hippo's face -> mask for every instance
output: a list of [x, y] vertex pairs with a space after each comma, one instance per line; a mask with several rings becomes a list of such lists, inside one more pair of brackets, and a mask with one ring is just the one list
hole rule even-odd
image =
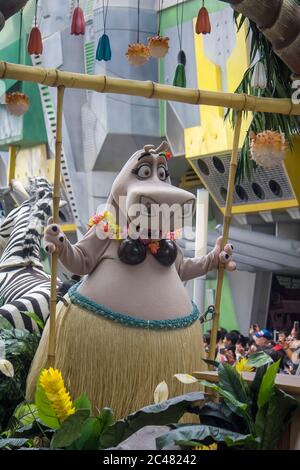
[[[136, 224], [140, 224], [140, 218], [143, 217], [148, 220], [148, 226], [151, 230], [159, 228], [160, 237], [162, 234], [162, 224], [167, 230], [174, 230], [182, 227], [183, 215], [192, 214], [194, 208], [195, 198], [193, 194], [179, 188], [172, 186], [169, 175], [168, 164], [165, 154], [167, 144], [163, 142], [158, 149], [154, 149], [154, 146], [146, 145], [143, 149], [136, 152], [129, 160], [116, 179], [112, 187], [111, 196], [123, 213], [125, 212], [127, 220], [132, 223], [134, 219], [137, 220]], [[139, 220], [137, 217], [138, 213], [140, 216]]]

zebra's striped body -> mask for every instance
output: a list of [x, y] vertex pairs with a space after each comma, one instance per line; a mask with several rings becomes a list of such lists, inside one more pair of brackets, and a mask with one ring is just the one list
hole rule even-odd
[[0, 227], [0, 239], [4, 248], [0, 261], [0, 298], [1, 302], [0, 313], [5, 318], [15, 327], [31, 331], [38, 330], [37, 324], [22, 312], [34, 312], [42, 321], [46, 320], [49, 314], [50, 280], [50, 276], [43, 272], [43, 267], [40, 258], [40, 251], [43, 229], [52, 211], [52, 186], [44, 178], [35, 178], [31, 183], [31, 197], [19, 207], [11, 212]]

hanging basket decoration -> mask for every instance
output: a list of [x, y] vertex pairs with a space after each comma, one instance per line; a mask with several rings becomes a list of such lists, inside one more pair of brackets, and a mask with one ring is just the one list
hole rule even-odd
[[265, 69], [264, 64], [260, 61], [255, 65], [251, 80], [251, 85], [253, 88], [260, 89], [266, 89], [267, 85], [267, 78]]
[[43, 50], [43, 46], [41, 33], [38, 27], [34, 26], [31, 30], [29, 37], [27, 49], [28, 49], [28, 54], [31, 55], [38, 55], [42, 54]]
[[169, 38], [167, 37], [163, 37], [158, 35], [158, 36], [148, 38], [148, 46], [150, 55], [154, 58], [162, 58], [168, 53], [169, 47]]
[[126, 54], [128, 60], [130, 64], [136, 67], [143, 66], [149, 60], [150, 56], [149, 48], [145, 45], [140, 43], [136, 43], [128, 45], [128, 50]]
[[10, 114], [17, 116], [20, 116], [27, 112], [29, 108], [29, 99], [27, 95], [23, 93], [19, 92], [13, 92], [11, 93], [7, 93], [6, 96], [6, 107]]
[[110, 61], [112, 56], [110, 42], [109, 38], [107, 34], [103, 34], [100, 38], [98, 44], [96, 54], [96, 58], [98, 61], [102, 61], [102, 60], [106, 61]]
[[79, 3], [78, 1], [78, 6], [74, 9], [71, 26], [71, 35], [84, 35], [85, 33], [85, 23], [84, 14], [83, 10], [79, 7]]
[[265, 168], [273, 168], [281, 164], [285, 157], [287, 148], [286, 141], [284, 134], [279, 132], [270, 130], [265, 131], [257, 134], [251, 134], [251, 148], [250, 146], [251, 159], [255, 161], [259, 165]]
[[196, 34], [210, 34], [211, 32], [211, 27], [209, 15], [208, 10], [205, 8], [204, 4], [204, 0], [202, 8], [199, 11], [197, 18], [195, 30]]
[[186, 56], [183, 50], [181, 50], [178, 55], [178, 64], [175, 71], [175, 75], [173, 81], [173, 85], [178, 87], [182, 87], [185, 88], [186, 86], [186, 75], [185, 70], [186, 60]]

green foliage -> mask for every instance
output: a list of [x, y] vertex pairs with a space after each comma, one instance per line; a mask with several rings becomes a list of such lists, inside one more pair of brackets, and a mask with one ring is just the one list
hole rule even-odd
[[[250, 66], [245, 73], [243, 78], [235, 92], [240, 94], [245, 93], [257, 96], [272, 98], [291, 98], [294, 91], [292, 85], [291, 71], [274, 52], [270, 43], [258, 28], [254, 22], [249, 21], [248, 35], [251, 33], [250, 54]], [[236, 177], [238, 182], [242, 180], [246, 177], [251, 179], [253, 172], [256, 168], [256, 164], [249, 159], [250, 145], [250, 132], [258, 133], [268, 129], [283, 132], [291, 147], [293, 134], [300, 132], [300, 116], [273, 114], [275, 113], [260, 113], [254, 112], [241, 152]], [[257, 59], [257, 54], [265, 69], [267, 78], [267, 85], [266, 89], [256, 89], [251, 86], [251, 81]], [[246, 19], [240, 14], [236, 12], [234, 14], [238, 31]], [[235, 122], [236, 116], [236, 111], [228, 111], [226, 117], [230, 116], [233, 126]], [[243, 114], [247, 115], [247, 111]]]
[[37, 324], [41, 331], [43, 331], [45, 324], [36, 313], [27, 311], [28, 312], [22, 312], [23, 314], [32, 320]]
[[38, 382], [35, 395], [35, 402], [38, 412], [39, 417], [44, 424], [48, 427], [52, 429], [59, 429], [60, 423], [52, 406], [47, 396], [43, 387]]
[[194, 392], [188, 394], [169, 399], [160, 403], [142, 408], [142, 409], [130, 415], [125, 419], [117, 421], [113, 426], [107, 427], [101, 436], [100, 440], [101, 448], [115, 447], [121, 442], [140, 429], [148, 425], [164, 425], [178, 422], [185, 412], [193, 412], [193, 405], [204, 400], [204, 395], [200, 392]]
[[224, 443], [228, 446], [247, 446], [248, 448], [254, 445], [256, 446], [259, 440], [251, 435], [244, 435], [212, 426], [196, 425], [179, 425], [174, 429], [156, 439], [157, 448], [162, 449], [169, 447], [175, 444], [185, 448], [192, 447], [200, 443], [205, 445], [209, 445], [215, 442]]
[[0, 373], [0, 430], [6, 427], [9, 419], [17, 405], [24, 399], [26, 380], [30, 365], [38, 345], [40, 337], [35, 333], [30, 333], [26, 330], [22, 330], [10, 328], [2, 328], [4, 318], [0, 318], [0, 342], [4, 342], [5, 352], [5, 358], [13, 364], [15, 374], [13, 380]]
[[78, 409], [75, 413], [71, 415], [66, 419], [63, 422], [59, 428], [55, 433], [51, 442], [51, 448], [66, 448], [70, 446], [74, 442], [82, 436], [82, 432], [87, 421], [90, 416], [90, 411], [87, 409]]

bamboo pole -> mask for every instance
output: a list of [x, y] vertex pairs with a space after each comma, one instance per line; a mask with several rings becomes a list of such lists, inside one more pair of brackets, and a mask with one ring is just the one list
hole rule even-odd
[[[61, 167], [62, 134], [63, 108], [64, 86], [58, 86], [57, 91], [57, 102], [56, 125], [55, 161], [53, 197], [53, 223], [59, 223], [59, 213], [60, 191]], [[51, 259], [51, 280], [50, 303], [50, 330], [49, 335], [48, 358], [48, 367], [55, 367], [56, 339], [56, 314], [57, 292], [56, 290], [57, 278], [58, 252], [53, 252]]]
[[0, 79], [8, 78], [17, 80], [33, 82], [55, 87], [62, 86], [66, 88], [72, 88], [93, 90], [102, 93], [111, 93], [131, 95], [144, 97], [150, 99], [157, 99], [182, 102], [184, 103], [197, 105], [201, 104], [240, 110], [284, 114], [287, 115], [300, 115], [300, 104], [295, 104], [289, 99], [266, 98], [242, 94], [217, 92], [195, 89], [188, 89], [155, 83], [151, 81], [140, 81], [93, 75], [89, 75], [63, 71], [47, 68], [36, 67], [0, 62]]
[[[226, 201], [222, 239], [222, 250], [228, 241], [229, 231], [231, 220], [234, 186], [236, 173], [238, 160], [238, 155], [239, 141], [241, 129], [242, 117], [242, 111], [238, 111], [237, 113], [234, 131], [232, 154], [231, 158], [227, 190], [227, 196]], [[221, 298], [225, 267], [223, 263], [220, 263], [218, 270], [216, 291], [215, 306], [215, 312], [211, 332], [210, 344], [209, 359], [214, 361], [215, 357], [215, 351], [217, 340], [217, 333], [219, 322]]]
[[16, 158], [17, 156], [17, 147], [13, 145], [10, 145], [9, 148], [9, 158], [8, 171], [7, 178], [8, 186], [11, 186], [11, 182], [15, 177]]

